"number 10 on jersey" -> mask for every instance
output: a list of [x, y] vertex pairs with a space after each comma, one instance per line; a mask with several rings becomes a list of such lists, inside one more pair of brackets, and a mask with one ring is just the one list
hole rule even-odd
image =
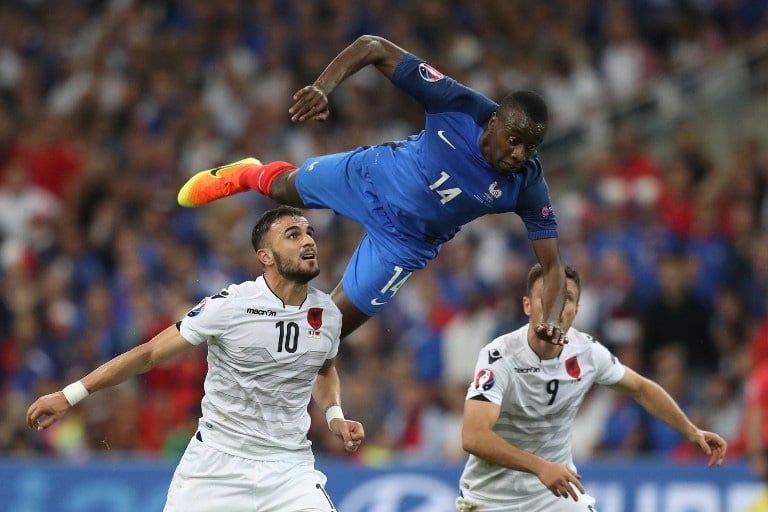
[[299, 327], [297, 323], [280, 321], [276, 323], [276, 326], [279, 330], [279, 336], [277, 352], [282, 352], [284, 347], [286, 352], [295, 353], [297, 349], [298, 341]]

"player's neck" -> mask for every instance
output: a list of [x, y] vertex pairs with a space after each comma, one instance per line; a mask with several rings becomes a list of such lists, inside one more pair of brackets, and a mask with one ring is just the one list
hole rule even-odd
[[480, 136], [478, 143], [480, 150], [481, 154], [488, 164], [490, 165], [491, 163], [487, 154], [489, 150], [489, 142], [488, 140], [489, 134], [487, 130]]
[[265, 272], [264, 278], [271, 291], [286, 305], [299, 306], [306, 300], [308, 287], [307, 283], [300, 283], [286, 278], [278, 274]]

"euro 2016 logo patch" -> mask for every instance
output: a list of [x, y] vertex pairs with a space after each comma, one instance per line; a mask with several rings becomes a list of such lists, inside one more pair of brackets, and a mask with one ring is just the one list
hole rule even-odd
[[422, 79], [428, 82], [435, 82], [441, 80], [445, 76], [433, 67], [423, 62], [419, 64], [419, 72]]
[[474, 385], [477, 390], [488, 391], [494, 386], [495, 382], [493, 372], [489, 369], [483, 369], [478, 372], [475, 378]]
[[322, 325], [323, 308], [309, 308], [307, 315], [307, 320], [311, 328], [309, 332], [309, 336], [315, 338], [320, 338], [320, 328]]
[[196, 307], [189, 311], [186, 316], [189, 317], [193, 317], [199, 315], [204, 307], [205, 307], [207, 300], [204, 298], [198, 303]]

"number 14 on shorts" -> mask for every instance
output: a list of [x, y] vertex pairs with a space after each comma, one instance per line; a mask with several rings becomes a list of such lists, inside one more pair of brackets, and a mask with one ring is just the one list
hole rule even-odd
[[402, 267], [395, 265], [393, 269], [393, 274], [392, 276], [384, 287], [380, 289], [380, 293], [384, 295], [390, 295], [386, 301], [382, 301], [377, 298], [372, 299], [370, 302], [372, 306], [380, 306], [392, 299], [399, 290], [411, 276], [412, 272], [405, 271]]

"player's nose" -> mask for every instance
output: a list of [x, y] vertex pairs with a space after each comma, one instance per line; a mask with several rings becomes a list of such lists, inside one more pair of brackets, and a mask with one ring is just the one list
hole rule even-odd
[[519, 164], [526, 160], [527, 158], [525, 147], [522, 145], [515, 145], [512, 150], [512, 157], [515, 163]]
[[316, 243], [314, 239], [311, 235], [307, 233], [307, 234], [304, 235], [302, 246], [305, 247], [310, 247], [314, 248], [316, 247]]

